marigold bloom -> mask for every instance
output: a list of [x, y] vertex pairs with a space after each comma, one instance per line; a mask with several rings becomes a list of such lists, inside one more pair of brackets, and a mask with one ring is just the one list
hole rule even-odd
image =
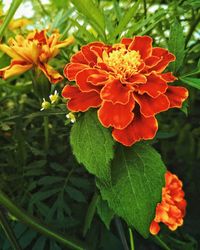
[[48, 64], [48, 61], [59, 53], [59, 49], [63, 47], [67, 46], [72, 43], [74, 39], [71, 37], [63, 41], [59, 40], [60, 35], [58, 32], [54, 32], [51, 36], [47, 37], [46, 30], [39, 31], [35, 30], [36, 31], [32, 32], [25, 38], [19, 34], [14, 38], [16, 39], [10, 38], [8, 42], [8, 45], [4, 44], [0, 44], [0, 50], [1, 50], [12, 58], [10, 65], [0, 70], [0, 76], [6, 79], [9, 77], [23, 73], [30, 69], [34, 67], [40, 69], [46, 76], [51, 83], [56, 83], [62, 80], [64, 78]]
[[150, 230], [151, 234], [156, 235], [160, 230], [159, 222], [160, 223], [161, 222], [168, 226], [169, 229], [173, 231], [177, 229], [177, 227], [182, 225], [183, 223], [183, 217], [185, 216], [186, 206], [187, 204], [185, 199], [184, 198], [184, 192], [182, 189], [182, 183], [177, 176], [173, 174], [168, 171], [165, 175], [165, 179], [166, 183], [165, 187], [162, 190], [162, 200], [160, 204], [159, 202], [156, 208], [156, 213], [155, 217], [150, 226]]
[[70, 62], [64, 69], [64, 74], [69, 81], [75, 81], [77, 85], [73, 86], [69, 85], [65, 86], [62, 92], [63, 97], [69, 99], [67, 105], [68, 109], [74, 112], [84, 112], [91, 108], [98, 108], [98, 117], [101, 123], [105, 127], [113, 127], [112, 136], [119, 142], [129, 147], [136, 142], [143, 139], [152, 139], [156, 134], [158, 127], [157, 121], [155, 115], [159, 113], [175, 107], [181, 108], [183, 102], [188, 96], [188, 91], [182, 87], [169, 86], [167, 83], [172, 82], [177, 79], [170, 72], [162, 73], [171, 61], [175, 61], [175, 56], [163, 48], [156, 47], [152, 48], [152, 38], [145, 36], [137, 36], [132, 39], [126, 38], [122, 38], [121, 43], [110, 46], [100, 42], [94, 42], [82, 47], [80, 51], [73, 55]]

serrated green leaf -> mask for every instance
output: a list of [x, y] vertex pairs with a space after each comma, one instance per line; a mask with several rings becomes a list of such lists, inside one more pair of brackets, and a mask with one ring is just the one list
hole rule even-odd
[[183, 31], [183, 28], [177, 20], [175, 18], [175, 20], [170, 30], [170, 35], [168, 45], [169, 51], [173, 53], [176, 57], [176, 59], [172, 64], [171, 62], [170, 68], [173, 72], [177, 72], [178, 70], [181, 66], [183, 62], [185, 55], [185, 39]]
[[110, 180], [110, 162], [114, 156], [114, 152], [113, 145], [114, 147], [114, 142], [108, 129], [104, 128], [100, 123], [97, 118], [96, 112], [92, 110], [86, 113], [76, 122], [72, 128], [70, 136], [70, 140], [74, 154], [79, 163], [81, 163], [85, 166], [88, 171], [106, 182]]
[[108, 206], [107, 202], [101, 199], [99, 199], [97, 205], [97, 210], [98, 214], [108, 230], [110, 229], [110, 223], [114, 216], [114, 211], [108, 207]]
[[187, 77], [180, 77], [180, 80], [185, 83], [189, 85], [190, 86], [191, 86], [200, 90], [200, 79], [199, 78]]
[[134, 227], [143, 237], [147, 238], [149, 234], [149, 226], [155, 214], [155, 209], [157, 204], [161, 199], [162, 188], [164, 185], [164, 176], [166, 169], [159, 154], [150, 146], [142, 143], [139, 143], [130, 148], [126, 148], [120, 145], [117, 149], [115, 158], [112, 163], [112, 182], [110, 187], [105, 187], [101, 182], [97, 180], [97, 185], [99, 186], [103, 199], [107, 200], [110, 208], [119, 216], [123, 218], [128, 224], [130, 226]]

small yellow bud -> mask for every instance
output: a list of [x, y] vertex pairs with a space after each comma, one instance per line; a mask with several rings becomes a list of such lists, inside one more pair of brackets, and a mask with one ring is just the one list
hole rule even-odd
[[49, 98], [51, 102], [51, 104], [56, 103], [57, 102], [59, 98], [59, 94], [58, 94], [57, 90], [55, 90], [53, 95], [52, 93], [49, 97]]
[[71, 123], [75, 123], [76, 121], [75, 115], [71, 112], [67, 114], [66, 117], [68, 119], [70, 119]]
[[43, 98], [43, 101], [41, 105], [42, 108], [39, 110], [42, 111], [46, 109], [49, 109], [51, 105], [48, 101], [45, 100], [45, 98]]

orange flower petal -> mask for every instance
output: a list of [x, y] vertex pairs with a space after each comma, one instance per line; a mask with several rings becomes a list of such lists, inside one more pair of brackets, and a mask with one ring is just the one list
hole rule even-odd
[[12, 60], [10, 65], [4, 68], [0, 69], [0, 76], [4, 78], [5, 79], [6, 79], [13, 76], [21, 74], [25, 72], [34, 66], [31, 64], [27, 64], [26, 62], [17, 60]]
[[79, 88], [75, 86], [71, 86], [67, 85], [68, 86], [65, 86], [62, 92], [62, 96], [65, 98], [70, 99], [67, 104], [68, 109], [74, 112], [78, 112], [80, 111], [84, 112], [88, 110], [90, 108], [96, 108], [100, 106], [102, 101], [101, 100], [99, 97], [99, 95], [96, 91], [90, 92], [81, 92]]
[[152, 50], [152, 41], [153, 41], [151, 37], [147, 36], [135, 36], [133, 39], [132, 43], [129, 45], [129, 49], [132, 50], [139, 51], [140, 55], [141, 55], [142, 59], [144, 59], [150, 56], [151, 56]]
[[70, 81], [74, 81], [76, 76], [78, 72], [82, 71], [84, 69], [89, 68], [89, 66], [84, 64], [78, 63], [70, 63], [66, 65], [63, 72], [64, 72], [64, 76]]
[[114, 80], [110, 80], [102, 89], [100, 93], [101, 97], [103, 100], [112, 102], [114, 104], [119, 103], [123, 104], [127, 104], [129, 102], [130, 92], [132, 91], [132, 87], [130, 86], [125, 86], [117, 79], [112, 79]]
[[122, 44], [126, 45], [127, 49], [129, 45], [130, 45], [133, 40], [132, 38], [122, 38], [121, 41]]
[[158, 126], [156, 118], [154, 116], [146, 118], [142, 114], [136, 113], [138, 114], [135, 114], [134, 118], [130, 124], [126, 128], [122, 130], [116, 129], [113, 130], [112, 134], [116, 141], [120, 142], [121, 143], [126, 146], [131, 146], [138, 141], [145, 139], [146, 140], [154, 138], [155, 135], [158, 129]]
[[0, 44], [0, 50], [5, 53], [12, 58], [16, 60], [20, 60], [23, 61], [23, 57], [22, 57], [14, 50], [8, 46], [4, 44]]
[[152, 67], [158, 64], [161, 60], [161, 58], [157, 56], [151, 56], [147, 58], [146, 57], [145, 62], [146, 66], [151, 67]]
[[118, 129], [123, 129], [129, 125], [133, 119], [134, 115], [132, 111], [132, 110], [134, 107], [134, 102], [133, 98], [130, 98], [130, 102], [125, 105], [119, 104], [120, 103], [114, 104], [112, 102], [108, 102], [104, 101], [101, 107], [98, 111], [98, 117], [100, 121], [104, 127], [109, 127], [111, 126]]
[[140, 112], [146, 117], [154, 116], [156, 114], [165, 111], [169, 109], [170, 105], [168, 98], [164, 95], [162, 94], [155, 98], [153, 98], [149, 96], [146, 94], [141, 95], [135, 94], [134, 95], [135, 99], [138, 104], [139, 104], [140, 108]]
[[[100, 71], [98, 69], [92, 68], [87, 68], [77, 73], [75, 80], [81, 91], [87, 92], [94, 91], [94, 90], [98, 92], [99, 92], [100, 88], [101, 87], [92, 84], [88, 79], [90, 75], [97, 74], [97, 76], [101, 77], [102, 76]], [[100, 78], [99, 81], [101, 80]]]
[[103, 85], [107, 83], [105, 83], [108, 79], [109, 75], [105, 74], [101, 72], [100, 74], [99, 72], [96, 74], [92, 74], [89, 76], [87, 80], [93, 84], [96, 85]]
[[176, 107], [178, 108], [182, 107], [182, 103], [186, 100], [188, 96], [188, 92], [186, 88], [182, 87], [173, 86], [169, 86], [165, 94], [168, 98], [170, 103], [170, 108]]
[[153, 220], [150, 226], [150, 233], [153, 235], [157, 235], [159, 233], [160, 229], [160, 227], [158, 223], [154, 221]]
[[173, 76], [172, 72], [166, 72], [168, 73], [164, 73], [160, 75], [166, 82], [173, 82], [178, 79], [174, 76]]
[[152, 70], [156, 71], [160, 73], [167, 67], [170, 62], [175, 61], [176, 58], [175, 57], [172, 53], [169, 53], [169, 51], [163, 48], [162, 48], [157, 47], [152, 49], [152, 55], [155, 56], [160, 57], [161, 59], [161, 60], [158, 64], [151, 68], [151, 70]]
[[55, 84], [63, 80], [63, 76], [55, 70], [54, 69], [53, 67], [47, 64], [40, 64], [38, 67], [40, 68], [51, 83]]
[[88, 63], [83, 54], [82, 51], [80, 51], [78, 52], [72, 56], [70, 61], [73, 63], [88, 64]]
[[97, 55], [91, 50], [91, 46], [98, 45], [102, 45], [102, 43], [92, 43], [84, 46], [82, 46], [81, 50], [84, 56], [88, 63], [92, 65], [96, 64], [97, 60]]
[[134, 85], [137, 84], [145, 84], [147, 81], [146, 75], [145, 77], [143, 74], [135, 74], [133, 75], [128, 79], [123, 83]]
[[165, 80], [164, 80], [154, 72], [151, 73], [151, 74], [147, 76], [147, 80], [146, 84], [140, 85], [135, 89], [137, 89], [139, 94], [143, 94], [146, 93], [152, 97], [155, 98], [159, 96], [160, 94], [165, 93], [166, 89], [167, 91], [168, 86]]

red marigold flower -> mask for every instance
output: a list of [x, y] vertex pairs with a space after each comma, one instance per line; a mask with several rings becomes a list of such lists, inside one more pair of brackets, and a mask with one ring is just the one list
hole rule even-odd
[[155, 217], [150, 226], [150, 230], [151, 234], [156, 235], [160, 230], [159, 222], [160, 223], [161, 222], [168, 226], [169, 229], [173, 231], [177, 229], [177, 227], [182, 225], [183, 223], [183, 218], [185, 215], [186, 207], [187, 203], [185, 199], [184, 198], [184, 192], [182, 189], [182, 183], [177, 176], [173, 174], [168, 171], [165, 175], [165, 179], [166, 183], [165, 187], [162, 190], [162, 200], [160, 204], [159, 202], [156, 208], [156, 213]]
[[82, 47], [80, 51], [73, 55], [70, 62], [64, 69], [64, 74], [69, 81], [75, 81], [77, 85], [71, 86], [69, 85], [65, 86], [62, 92], [63, 97], [69, 99], [67, 105], [68, 109], [74, 112], [84, 112], [91, 108], [98, 108], [98, 116], [99, 120], [104, 127], [113, 127], [112, 136], [119, 142], [129, 147], [136, 142], [143, 139], [152, 139], [156, 134], [158, 127], [157, 121], [154, 115], [174, 107], [180, 108], [183, 102], [188, 96], [188, 91], [182, 87], [169, 86], [167, 83], [172, 82], [177, 79], [170, 72], [162, 73], [171, 61], [175, 61], [175, 56], [163, 48], [152, 48], [152, 38], [145, 36], [137, 36], [132, 39], [128, 38], [123, 38], [120, 43], [112, 46], [99, 42], [94, 42]]

